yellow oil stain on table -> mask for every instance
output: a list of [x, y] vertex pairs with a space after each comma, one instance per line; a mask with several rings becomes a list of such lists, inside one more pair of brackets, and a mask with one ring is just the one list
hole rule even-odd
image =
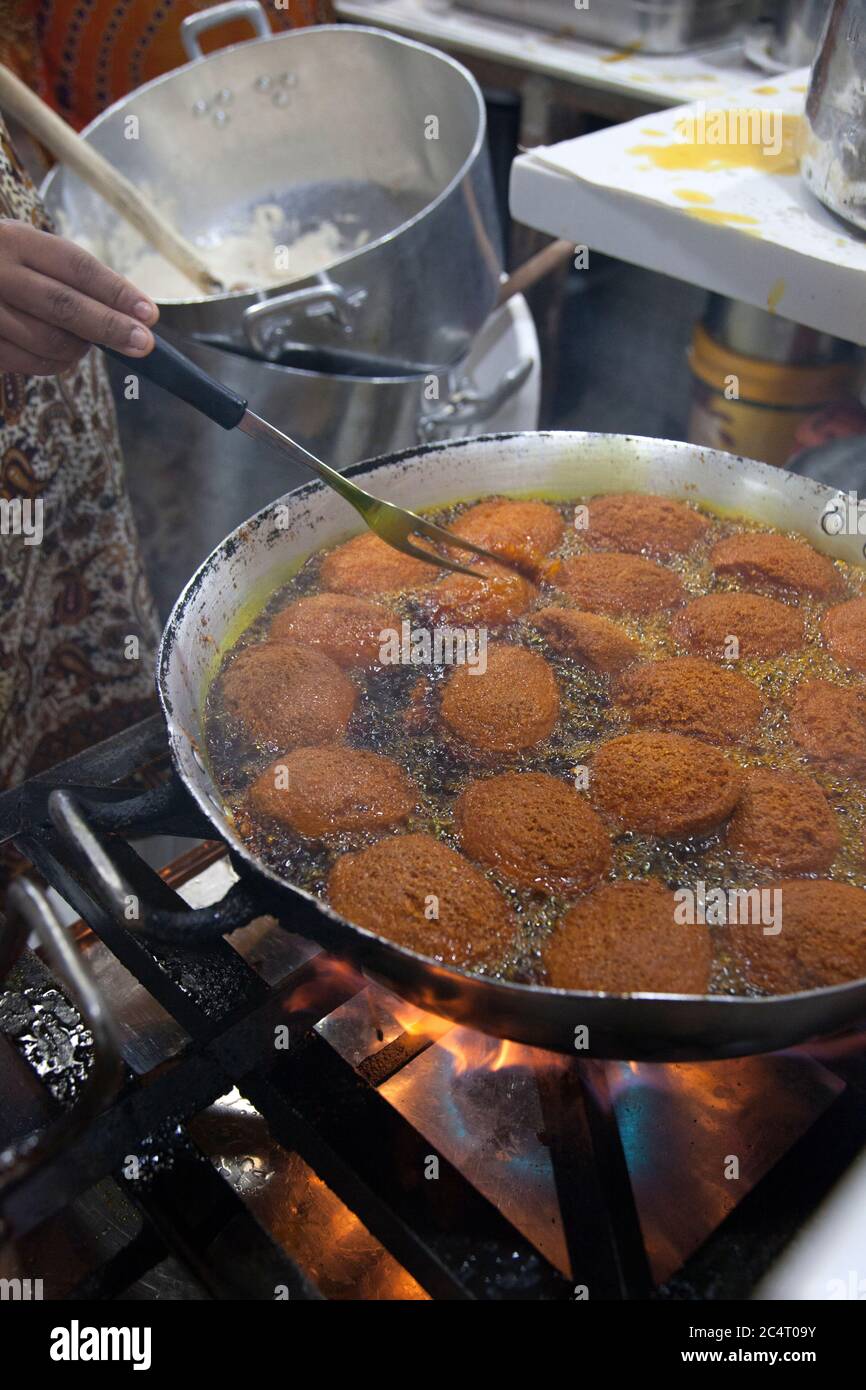
[[629, 148], [629, 154], [646, 157], [655, 168], [670, 171], [699, 170], [709, 172], [722, 170], [750, 168], [768, 173], [793, 174], [798, 172], [802, 122], [799, 116], [783, 115], [754, 108], [740, 108], [710, 112], [699, 118], [686, 118], [677, 124], [677, 140], [663, 145], [640, 145]]
[[601, 62], [608, 64], [613, 64], [625, 61], [641, 51], [643, 47], [642, 41], [637, 41], [622, 49], [601, 58]]
[[776, 280], [770, 290], [767, 297], [767, 307], [770, 313], [775, 313], [783, 297], [786, 290], [786, 285], [783, 279]]
[[755, 94], [762, 95], [775, 95], [779, 93], [780, 88], [770, 85], [765, 85], [763, 86], [759, 86], [752, 89]]
[[691, 207], [686, 209], [687, 215], [709, 223], [720, 225], [747, 226], [760, 226], [759, 219], [749, 215], [713, 208]]
[[662, 138], [666, 132], [655, 128], [646, 128], [641, 128], [641, 133], [648, 136], [656, 138]]
[[706, 205], [713, 204], [714, 200], [712, 196], [704, 192], [686, 189], [675, 189], [673, 191], [675, 196], [687, 203], [694, 204]]

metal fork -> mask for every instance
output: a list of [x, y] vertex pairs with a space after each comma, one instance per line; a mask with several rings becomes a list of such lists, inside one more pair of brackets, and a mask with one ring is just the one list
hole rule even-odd
[[155, 348], [144, 358], [131, 359], [110, 349], [105, 349], [129, 371], [132, 363], [135, 371], [189, 404], [225, 429], [238, 428], [252, 438], [280, 450], [312, 471], [355, 508], [369, 528], [391, 547], [436, 567], [480, 577], [481, 573], [438, 553], [433, 554], [412, 543], [411, 536], [415, 535], [501, 563], [500, 557], [393, 503], [374, 497], [318, 458], [296, 441], [248, 409], [246, 401], [205, 372], [183, 354], [159, 336], [155, 335]]

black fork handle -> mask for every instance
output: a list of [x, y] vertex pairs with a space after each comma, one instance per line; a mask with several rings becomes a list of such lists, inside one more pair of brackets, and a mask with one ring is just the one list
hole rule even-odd
[[130, 373], [137, 374], [159, 386], [191, 406], [226, 430], [234, 428], [239, 424], [247, 409], [247, 401], [209, 375], [181, 352], [154, 333], [155, 347], [146, 357], [132, 358], [109, 348], [102, 349]]

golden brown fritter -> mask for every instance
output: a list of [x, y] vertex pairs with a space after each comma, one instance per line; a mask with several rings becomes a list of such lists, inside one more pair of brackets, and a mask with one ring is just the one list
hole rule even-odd
[[372, 752], [341, 747], [300, 747], [282, 756], [263, 771], [250, 788], [249, 796], [253, 807], [259, 814], [284, 824], [305, 838], [314, 839], [342, 832], [369, 831], [389, 829], [405, 822], [416, 808], [418, 790], [395, 761]]
[[675, 608], [685, 600], [685, 592], [678, 576], [672, 571], [642, 557], [623, 553], [601, 552], [570, 557], [562, 562], [551, 575], [551, 582], [570, 596], [579, 607], [594, 613], [645, 615]]
[[718, 827], [731, 815], [739, 800], [743, 781], [740, 769], [717, 749], [696, 739], [668, 733], [635, 733], [613, 739], [601, 746], [591, 766], [590, 794], [598, 809], [627, 828], [667, 838], [681, 838], [706, 835]]
[[508, 773], [470, 783], [455, 805], [455, 821], [464, 852], [521, 886], [536, 888], [545, 892], [584, 891], [605, 875], [611, 867], [611, 840], [598, 816], [572, 786], [546, 773]]
[[[715, 660], [746, 659], [757, 657], [771, 657], [800, 650], [804, 642], [803, 619], [796, 609], [768, 597], [747, 593], [713, 593], [693, 600], [673, 620], [671, 632], [678, 644], [689, 651]], [[732, 636], [739, 642], [739, 657], [731, 658], [728, 654]]]
[[866, 891], [851, 884], [820, 879], [792, 879], [773, 884], [769, 891], [781, 893], [782, 926], [778, 934], [767, 934], [759, 923], [725, 928], [734, 955], [743, 963], [745, 976], [757, 988], [773, 993], [782, 994], [858, 980], [866, 976]]
[[328, 886], [328, 898], [333, 908], [345, 918], [397, 944], [455, 966], [474, 969], [495, 967], [509, 951], [516, 925], [504, 898], [482, 873], [466, 859], [429, 835], [414, 834], [391, 836], [362, 851], [343, 855], [332, 869]]
[[272, 641], [292, 640], [323, 652], [344, 669], [368, 670], [379, 661], [380, 635], [383, 630], [400, 630], [401, 618], [383, 605], [366, 598], [348, 594], [319, 593], [300, 598], [279, 611], [271, 622], [269, 634]]
[[[484, 501], [470, 508], [447, 527], [455, 534], [501, 556], [506, 563], [536, 577], [543, 569], [546, 559], [559, 545], [565, 529], [563, 519], [554, 508], [540, 501], [503, 500]], [[460, 557], [465, 563], [466, 557], [464, 551]]]
[[633, 669], [622, 676], [615, 688], [616, 705], [624, 710], [633, 725], [692, 736], [720, 744], [738, 743], [753, 735], [763, 710], [763, 701], [756, 687], [746, 678], [700, 658], [682, 657], [652, 662]]
[[837, 686], [829, 681], [816, 679], [803, 682], [798, 686], [790, 707], [789, 730], [793, 740], [811, 760], [842, 772], [859, 776], [866, 774], [866, 691]]
[[436, 624], [495, 626], [511, 623], [528, 611], [537, 596], [537, 589], [531, 582], [517, 572], [484, 560], [473, 559], [470, 566], [482, 574], [483, 579], [454, 572], [433, 587], [427, 601]]
[[713, 547], [710, 558], [715, 574], [737, 577], [744, 586], [787, 591], [798, 594], [810, 594], [819, 599], [825, 599], [840, 591], [842, 578], [831, 560], [803, 541], [776, 534], [762, 533], [740, 533], [725, 538]]
[[244, 648], [234, 657], [221, 682], [226, 707], [258, 741], [276, 745], [287, 751], [299, 746], [342, 742], [359, 692], [346, 674], [327, 655], [298, 643], [269, 641]]
[[639, 658], [641, 646], [619, 626], [608, 618], [574, 609], [551, 606], [532, 614], [527, 620], [531, 626], [542, 633], [554, 652], [572, 657], [585, 667], [600, 675], [611, 675], [619, 672]]
[[[436, 566], [404, 554], [386, 543], [370, 531], [366, 531], [324, 555], [321, 568], [321, 585], [329, 591], [371, 597], [427, 588], [436, 578]], [[434, 554], [432, 545], [422, 539], [412, 542]]]
[[746, 771], [743, 794], [727, 828], [727, 844], [751, 864], [788, 875], [826, 873], [841, 849], [842, 841], [836, 816], [819, 785], [806, 774], [758, 768]]
[[866, 597], [862, 597], [836, 606], [828, 610], [823, 619], [822, 630], [824, 640], [831, 653], [840, 664], [850, 670], [866, 674]]
[[551, 987], [623, 994], [642, 992], [704, 995], [708, 992], [711, 969], [711, 939], [706, 924], [684, 925], [675, 922], [675, 896], [659, 883], [652, 881], [610, 883], [595, 890], [568, 911], [544, 949], [543, 960]]
[[710, 524], [703, 516], [685, 503], [666, 497], [633, 493], [623, 493], [594, 497], [588, 505], [588, 527], [584, 533], [589, 544], [595, 548], [634, 553], [643, 553], [663, 558], [686, 553], [703, 537]]
[[559, 710], [559, 691], [550, 666], [539, 654], [511, 644], [489, 644], [487, 651], [487, 670], [482, 674], [475, 674], [466, 666], [458, 667], [447, 681], [441, 698], [440, 713], [447, 730], [457, 738], [462, 746], [479, 754], [509, 753], [533, 747], [548, 737], [555, 726]]

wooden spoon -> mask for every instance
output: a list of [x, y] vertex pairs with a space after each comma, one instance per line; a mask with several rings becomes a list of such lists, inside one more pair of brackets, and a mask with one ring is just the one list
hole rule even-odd
[[7, 68], [0, 63], [0, 106], [16, 118], [27, 131], [47, 148], [59, 162], [68, 167], [93, 188], [125, 218], [159, 253], [207, 294], [224, 292], [225, 286], [211, 271], [191, 243], [179, 234], [145, 199], [132, 183], [115, 168]]
[[570, 240], [556, 240], [526, 261], [501, 284], [498, 295], [496, 307], [500, 307], [513, 297], [534, 287], [539, 281], [562, 265], [574, 255], [575, 249], [574, 242]]

